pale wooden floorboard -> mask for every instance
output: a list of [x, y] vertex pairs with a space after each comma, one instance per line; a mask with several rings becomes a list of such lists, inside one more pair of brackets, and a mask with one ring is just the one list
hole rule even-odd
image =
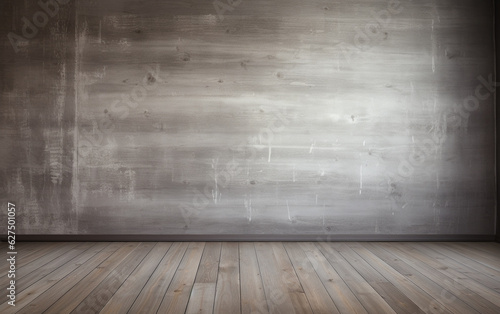
[[[120, 243], [102, 243], [107, 245], [103, 250], [81, 265], [75, 264], [79, 267], [47, 290], [42, 292], [39, 296], [28, 304], [17, 313], [32, 314], [39, 314], [45, 311], [58, 300], [76, 285], [78, 284], [90, 273], [121, 247], [124, 246]], [[17, 308], [20, 305], [16, 305]]]
[[189, 243], [184, 242], [182, 243], [174, 243], [171, 247], [139, 294], [134, 303], [129, 311], [131, 313], [156, 313], [171, 282], [188, 248]]
[[227, 242], [222, 244], [218, 276], [217, 280], [214, 310], [215, 313], [229, 313], [238, 314], [242, 311], [240, 305], [241, 299], [240, 295], [239, 260], [239, 244], [235, 242]]
[[254, 243], [247, 242], [245, 243], [240, 243], [240, 274], [241, 304], [242, 314], [251, 314], [253, 313], [268, 314], [269, 311], [264, 290], [260, 268], [258, 262]]
[[173, 278], [165, 294], [158, 310], [158, 313], [169, 313], [173, 314], [182, 313], [186, 311], [189, 299], [201, 258], [206, 243], [190, 243], [190, 244]]
[[500, 308], [483, 297], [478, 293], [457, 282], [454, 278], [442, 273], [438, 270], [429, 265], [433, 261], [430, 259], [426, 259], [419, 255], [407, 249], [406, 246], [399, 244], [382, 244], [383, 247], [390, 251], [396, 256], [406, 263], [408, 264], [421, 273], [426, 275], [430, 279], [444, 288], [458, 298], [462, 299], [465, 303], [478, 312], [484, 314], [495, 314], [500, 313]]
[[[24, 307], [44, 292], [48, 290], [58, 282], [75, 270], [82, 264], [86, 263], [90, 259], [104, 249], [106, 245], [105, 243], [94, 244], [88, 243], [88, 246], [82, 246], [81, 251], [74, 254], [67, 254], [68, 256], [57, 260], [59, 267], [55, 267], [55, 265], [45, 265], [40, 272], [37, 272], [39, 278], [38, 280], [34, 279], [33, 283], [26, 285], [20, 281], [19, 285], [28, 287], [23, 293], [27, 296], [17, 302], [16, 307], [20, 308]], [[2, 304], [0, 307], [0, 313], [3, 313], [9, 305]]]
[[497, 262], [498, 260], [498, 256], [495, 258], [491, 258], [493, 257], [491, 253], [483, 252], [481, 250], [475, 249], [467, 245], [456, 243], [452, 243], [447, 247], [452, 250], [453, 250], [466, 258], [470, 258], [483, 265], [495, 271], [496, 276], [499, 281], [500, 279], [500, 266]]
[[336, 250], [344, 257], [369, 284], [389, 305], [393, 309], [398, 313], [424, 313], [416, 304], [383, 276], [378, 272], [367, 262], [361, 258], [358, 254], [345, 244], [341, 243], [333, 243], [332, 246]]
[[285, 243], [285, 248], [306, 295], [311, 308], [314, 313], [340, 313], [327, 291], [315, 270], [313, 265], [307, 257], [306, 253], [295, 243]]
[[110, 273], [140, 244], [138, 243], [130, 243], [128, 244], [124, 244], [116, 251], [104, 261], [95, 268], [92, 271], [69, 290], [46, 310], [46, 313], [71, 313]]
[[219, 272], [219, 266], [221, 251], [221, 243], [217, 242], [206, 243], [196, 276], [195, 281], [186, 312], [192, 314], [197, 313], [212, 314], [214, 308], [216, 289], [217, 280]]
[[463, 272], [466, 274], [472, 276], [486, 286], [500, 293], [500, 272], [483, 264], [479, 262], [473, 257], [466, 254], [460, 253], [453, 249], [448, 248], [445, 243], [429, 243], [427, 246], [437, 252], [444, 254], [447, 258], [451, 259], [455, 262], [457, 262], [467, 268], [467, 271]]
[[271, 247], [271, 243], [256, 243], [255, 245], [259, 267], [261, 272], [263, 285], [269, 310], [270, 313], [281, 313], [285, 314], [297, 312], [292, 303], [292, 296], [290, 293], [286, 278], [283, 277], [283, 270], [279, 265], [274, 255], [274, 253]]
[[368, 313], [367, 311], [356, 296], [351, 290], [315, 244], [311, 243], [299, 243], [299, 245], [304, 251], [308, 257], [323, 285], [329, 294], [338, 309], [342, 313], [355, 313], [364, 314]]
[[[60, 245], [60, 243], [43, 243], [43, 245], [38, 244], [33, 242], [20, 242], [22, 243], [17, 243], [15, 249], [18, 253], [18, 260], [16, 264], [18, 269], [31, 262], [39, 257], [44, 255], [54, 247]], [[3, 273], [7, 271], [10, 265], [3, 263], [0, 267], [0, 273]], [[7, 249], [7, 244], [1, 249], [2, 256], [5, 256]], [[5, 278], [1, 278], [1, 280]]]
[[432, 296], [447, 296], [437, 300], [443, 307], [449, 310], [453, 313], [479, 313], [473, 309], [460, 299], [456, 297], [453, 293], [444, 287], [430, 279], [429, 277], [421, 273], [417, 270], [397, 257], [393, 250], [387, 250], [383, 248], [383, 244], [377, 245], [369, 244], [368, 248], [377, 254], [385, 262], [402, 274], [408, 277], [413, 282], [420, 287], [427, 293]]
[[[162, 313], [250, 314], [283, 313], [287, 314], [300, 313], [363, 313], [500, 313], [500, 245], [493, 243], [438, 243], [288, 242], [182, 242], [102, 243], [21, 243], [17, 245], [19, 267], [16, 279], [17, 307], [8, 306], [6, 297], [0, 301], [0, 313]], [[2, 283], [6, 285], [8, 265], [2, 264]]]
[[[112, 272], [107, 275], [102, 281], [72, 312], [76, 314], [81, 313], [99, 313], [115, 294], [122, 285], [124, 281], [128, 278], [133, 271], [151, 251], [155, 245], [155, 243], [140, 243], [123, 261], [114, 268]], [[106, 313], [106, 310], [101, 312]]]
[[428, 294], [420, 287], [413, 282], [403, 274], [400, 273], [384, 261], [372, 251], [368, 250], [365, 243], [349, 243], [348, 246], [352, 249], [390, 282], [399, 290], [415, 303], [420, 309], [427, 313], [437, 312], [442, 313], [451, 314], [453, 313], [445, 308], [441, 308], [441, 304], [438, 304], [434, 297]]
[[165, 255], [172, 243], [157, 243], [130, 275], [106, 304], [102, 310], [105, 313], [120, 313], [127, 312], [134, 302], [142, 288], [149, 279], [161, 260]]
[[347, 260], [337, 251], [333, 247], [334, 243], [319, 243], [318, 245], [320, 249], [330, 263], [337, 271], [349, 287], [356, 295], [365, 308], [370, 312], [379, 313], [396, 313], [385, 300], [355, 269], [348, 260]]

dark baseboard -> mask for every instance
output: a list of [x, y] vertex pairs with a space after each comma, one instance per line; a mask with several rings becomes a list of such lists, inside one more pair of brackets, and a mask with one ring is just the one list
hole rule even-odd
[[[233, 234], [212, 234], [208, 235], [196, 234], [157, 235], [147, 234], [70, 234], [62, 235], [48, 234], [44, 235], [28, 234], [24, 235], [16, 234], [15, 242], [155, 242], [212, 241], [222, 242], [235, 241], [250, 241], [254, 242], [275, 241], [292, 241], [296, 242], [307, 241], [350, 241], [407, 242], [412, 241], [457, 242], [476, 242], [480, 241], [489, 242], [495, 241], [495, 235], [441, 234], [425, 234], [421, 235], [399, 234], [376, 235], [364, 234], [351, 235], [341, 234], [330, 235], [322, 234], [311, 235], [313, 234], [298, 235], [262, 234], [247, 235]], [[1, 241], [5, 242], [8, 236], [1, 236]]]

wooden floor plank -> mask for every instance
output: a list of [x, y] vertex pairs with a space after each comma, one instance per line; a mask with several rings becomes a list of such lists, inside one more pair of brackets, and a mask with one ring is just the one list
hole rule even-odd
[[471, 258], [475, 261], [491, 269], [496, 271], [497, 276], [496, 276], [499, 281], [500, 279], [500, 257], [492, 255], [491, 252], [489, 253], [482, 252], [481, 250], [473, 249], [462, 243], [449, 243], [445, 245], [451, 250], [453, 250], [459, 254], [467, 258]]
[[172, 313], [170, 314], [184, 313], [186, 309], [194, 282], [205, 244], [205, 243], [194, 242], [189, 244], [189, 246], [177, 270], [158, 310], [158, 313]]
[[217, 281], [219, 270], [219, 266], [221, 251], [221, 242], [211, 242], [206, 244], [203, 252], [193, 288], [190, 296], [186, 313], [213, 313]]
[[20, 292], [24, 291], [23, 288], [27, 288], [48, 274], [56, 270], [63, 265], [74, 258], [87, 250], [96, 244], [88, 242], [89, 243], [80, 243], [76, 246], [67, 251], [63, 254], [52, 260], [36, 270], [29, 273], [21, 277], [17, 282], [18, 286], [21, 287]]
[[370, 250], [376, 254], [381, 259], [393, 268], [411, 280], [429, 294], [433, 296], [440, 296], [438, 300], [440, 304], [447, 308], [454, 313], [479, 313], [468, 305], [447, 289], [441, 285], [435, 282], [429, 277], [421, 273], [411, 266], [400, 259], [390, 250], [386, 250], [380, 245], [367, 244]]
[[[44, 243], [22, 242], [16, 244], [15, 250], [16, 254], [16, 279], [21, 277], [18, 271], [23, 267], [45, 255], [51, 252], [55, 248], [61, 245], [61, 243]], [[9, 263], [1, 263], [0, 268], [0, 274], [7, 274], [9, 269], [10, 265]], [[7, 276], [0, 276], [0, 287], [5, 287], [10, 280]], [[1, 252], [2, 256], [7, 256], [8, 249], [8, 245], [1, 245]]]
[[54, 249], [46, 251], [45, 254], [39, 256], [31, 262], [23, 266], [18, 267], [16, 272], [18, 278], [22, 278], [35, 271], [39, 271], [44, 265], [58, 258], [67, 252], [79, 245], [82, 245], [86, 243], [79, 243], [72, 242], [68, 243], [61, 243], [53, 248]]
[[[500, 313], [500, 287], [496, 262], [500, 252], [500, 245], [493, 243], [429, 243], [285, 242], [213, 242], [103, 243], [19, 243], [17, 258], [27, 258], [19, 261], [22, 276], [17, 282], [17, 307], [8, 306], [5, 298], [0, 307], [0, 313], [36, 314], [45, 313], [202, 313], [206, 314], [335, 313], [416, 313], [476, 313], [487, 314]], [[0, 282], [7, 283], [5, 275]]]
[[381, 246], [387, 250], [391, 250], [392, 253], [411, 266], [445, 288], [471, 307], [483, 314], [495, 314], [500, 313], [500, 308], [486, 299], [476, 292], [469, 289], [461, 284], [452, 277], [448, 276], [432, 266], [432, 259], [426, 257], [422, 254], [417, 254], [406, 246], [396, 243], [389, 244], [381, 244]]
[[210, 314], [214, 313], [214, 306], [216, 290], [216, 283], [195, 283], [192, 289], [187, 308], [185, 314]]
[[[43, 243], [25, 242], [17, 243], [15, 249], [17, 253], [18, 262], [17, 260], [16, 264], [18, 269], [24, 266], [37, 259], [45, 254], [49, 252], [54, 248], [60, 245], [60, 243], [54, 242]], [[9, 266], [7, 263], [3, 263], [0, 267], [0, 274], [4, 273], [8, 270]], [[6, 256], [5, 255], [7, 251], [7, 246], [4, 246], [2, 250], [2, 256]]]
[[101, 312], [106, 313], [126, 313], [130, 308], [146, 283], [172, 244], [167, 242], [165, 243], [157, 243], [153, 248], [123, 283], [102, 309]]
[[147, 243], [141, 243], [120, 263], [112, 271], [72, 312], [76, 314], [79, 313], [100, 312], [107, 303], [113, 296], [123, 283], [154, 247], [156, 243], [149, 242]]
[[381, 259], [366, 247], [366, 243], [349, 243], [348, 246], [352, 249], [390, 282], [401, 291], [425, 312], [437, 312], [451, 314], [452, 312], [447, 309], [441, 304], [436, 302], [434, 298], [423, 290], [417, 285], [411, 281], [405, 276], [397, 271]]
[[377, 313], [396, 313], [390, 306], [373, 288], [338, 252], [334, 250], [330, 243], [321, 242], [317, 244], [319, 248], [333, 267], [343, 279], [349, 287], [358, 297], [358, 298], [365, 308]]
[[500, 243], [490, 242], [462, 242], [461, 245], [473, 251], [483, 254], [488, 257], [496, 260], [496, 259], [500, 258]]
[[189, 243], [185, 242], [177, 242], [172, 245], [138, 296], [129, 311], [129, 313], [145, 313], [149, 312], [156, 313], [171, 282], [187, 250]]
[[210, 242], [205, 244], [205, 246], [195, 280], [195, 283], [216, 283], [218, 278], [219, 266], [221, 251], [222, 244], [219, 242]]
[[259, 267], [254, 243], [242, 242], [244, 243], [240, 243], [240, 274], [241, 304], [242, 314], [250, 314], [254, 313], [267, 314], [269, 311], [265, 295], [260, 269]]
[[452, 278], [453, 278], [453, 282], [457, 282], [471, 290], [474, 291], [498, 307], [500, 306], [500, 297], [499, 293], [489, 288], [482, 283], [481, 280], [475, 280], [476, 276], [471, 274], [472, 270], [468, 270], [465, 266], [452, 259], [446, 258], [446, 256], [428, 248], [428, 246], [417, 243], [409, 243], [405, 245], [416, 249], [418, 252], [415, 256], [415, 258], [423, 259], [431, 266]]
[[271, 242], [270, 245], [274, 254], [275, 259], [278, 264], [279, 269], [281, 269], [281, 275], [282, 283], [285, 284], [291, 297], [292, 303], [297, 313], [312, 313], [312, 309], [310, 305], [304, 290], [298, 278], [296, 273], [283, 245], [283, 243], [279, 242]]
[[[44, 292], [48, 290], [67, 275], [71, 273], [81, 265], [85, 263], [105, 248], [108, 245], [105, 243], [87, 243], [89, 246], [79, 246], [83, 250], [80, 254], [76, 254], [76, 256], [68, 259], [67, 261], [63, 260], [59, 268], [43, 267], [43, 269], [40, 273], [42, 274], [47, 273], [41, 279], [35, 282], [18, 294], [16, 305], [16, 311], [20, 312], [28, 304]], [[3, 313], [10, 306], [6, 304], [2, 304], [0, 307], [0, 313]], [[60, 262], [59, 258], [57, 262]]]
[[384, 277], [367, 262], [360, 257], [360, 256], [344, 243], [332, 243], [332, 247], [342, 255], [356, 270], [373, 288], [397, 313], [424, 313], [417, 305], [395, 286]]
[[283, 282], [282, 274], [283, 272], [275, 257], [270, 243], [255, 243], [257, 258], [263, 281], [264, 288], [269, 310], [270, 313], [289, 314], [297, 313], [292, 302], [292, 296], [289, 292], [289, 288], [285, 282]]
[[224, 242], [222, 245], [216, 291], [216, 295], [214, 307], [214, 313], [232, 313], [236, 314], [241, 313], [241, 306], [239, 268], [239, 244], [236, 242]]
[[45, 311], [48, 313], [71, 313], [94, 289], [96, 287], [113, 271], [115, 267], [123, 261], [140, 243], [130, 243], [125, 244], [94, 269], [86, 276], [69, 290]]
[[77, 284], [121, 247], [122, 247], [122, 243], [102, 243], [107, 246], [101, 251], [81, 265], [75, 270], [66, 276], [36, 298], [17, 313], [24, 314], [39, 314], [44, 312], [68, 291]]
[[460, 254], [453, 250], [448, 249], [447, 245], [440, 243], [429, 243], [427, 246], [437, 252], [445, 254], [447, 258], [452, 259], [470, 270], [465, 272], [468, 275], [474, 276], [483, 284], [491, 289], [495, 290], [500, 293], [500, 272], [497, 271], [474, 260], [472, 257]]
[[327, 290], [330, 296], [341, 313], [352, 313], [367, 314], [366, 310], [355, 295], [336, 271], [331, 265], [321, 252], [317, 246], [312, 243], [300, 243], [299, 245], [304, 251], [308, 257], [310, 262], [314, 265], [316, 272]]
[[285, 243], [284, 246], [305, 293], [308, 301], [314, 313], [340, 313], [336, 306], [323, 285], [314, 268], [303, 250], [295, 243]]
[[[61, 256], [70, 251], [77, 246], [87, 245], [84, 243], [60, 243], [57, 245], [51, 247], [54, 249], [40, 250], [31, 258], [27, 258], [30, 260], [27, 264], [24, 260], [24, 255], [21, 247], [17, 247], [16, 251], [20, 251], [15, 255], [16, 261], [16, 283], [17, 287], [16, 291], [18, 294], [42, 277], [47, 274], [45, 267], [45, 265], [53, 265], [59, 260]], [[0, 283], [3, 287], [8, 283], [7, 276], [3, 276], [0, 279]], [[73, 250], [70, 255], [76, 253]]]

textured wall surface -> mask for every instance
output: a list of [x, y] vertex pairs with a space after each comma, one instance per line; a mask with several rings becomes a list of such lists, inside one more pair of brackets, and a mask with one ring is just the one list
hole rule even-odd
[[[46, 1], [43, 9], [36, 1], [8, 1], [0, 5], [2, 44], [0, 59], [0, 154], [2, 203], [16, 202], [18, 232], [28, 234], [220, 234], [495, 234], [495, 173], [493, 1], [431, 0], [232, 1], [77, 0]], [[0, 212], [1, 221], [6, 221], [6, 209]]]

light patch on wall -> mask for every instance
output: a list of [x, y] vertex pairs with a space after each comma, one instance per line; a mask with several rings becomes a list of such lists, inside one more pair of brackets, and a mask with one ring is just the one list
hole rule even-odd
[[46, 141], [46, 152], [48, 156], [50, 171], [51, 182], [54, 184], [61, 184], [62, 182], [63, 169], [62, 165], [63, 151], [62, 147], [63, 143], [63, 138], [60, 130], [53, 130], [48, 132], [44, 132]]
[[174, 26], [174, 31], [184, 32], [196, 30], [201, 27], [213, 27], [218, 25], [217, 16], [209, 14], [207, 15], [201, 15], [197, 16], [193, 15], [178, 15], [173, 18]]

